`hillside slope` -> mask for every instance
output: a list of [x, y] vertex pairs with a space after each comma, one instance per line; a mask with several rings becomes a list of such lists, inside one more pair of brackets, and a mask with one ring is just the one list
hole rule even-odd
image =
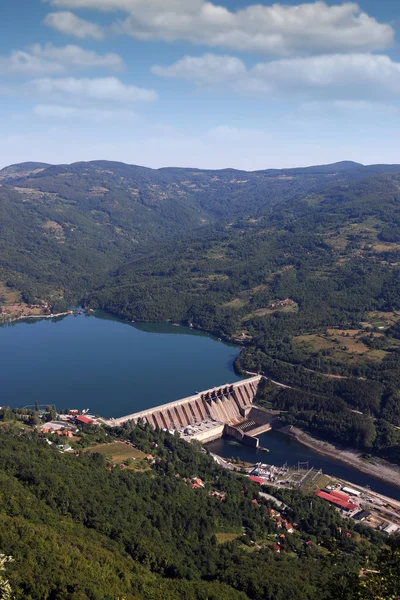
[[230, 169], [216, 171], [170, 168], [156, 170], [106, 161], [53, 166], [42, 163], [25, 163], [8, 167], [0, 171], [0, 281], [7, 282], [30, 298], [51, 296], [54, 305], [63, 300], [79, 300], [103, 281], [106, 273], [126, 262], [146, 254], [158, 244], [187, 235], [189, 231], [198, 229], [197, 238], [203, 237], [205, 227], [262, 214], [276, 206], [299, 201], [311, 194], [320, 193], [335, 183], [345, 184], [371, 173], [383, 170], [400, 170], [399, 166], [364, 166], [350, 162], [300, 169], [268, 170], [249, 173]]
[[288, 412], [285, 419], [330, 438], [399, 462], [400, 386], [400, 167], [380, 165], [367, 167], [349, 162], [303, 169], [246, 173], [229, 170], [216, 172], [185, 169], [151, 169], [101, 161], [90, 163], [44, 167], [21, 165], [20, 173], [33, 168], [36, 173], [10, 180], [7, 169], [0, 192], [0, 281], [23, 292], [24, 298], [36, 305], [37, 297], [49, 300], [53, 307], [66, 307], [70, 301], [80, 301], [93, 308], [99, 307], [121, 317], [136, 320], [185, 322], [245, 344], [238, 363], [244, 369], [262, 371], [300, 391], [286, 394], [267, 389], [262, 400]]
[[229, 224], [211, 228], [200, 238], [181, 240], [143, 259], [128, 263], [116, 271], [89, 299], [91, 307], [101, 307], [126, 319], [181, 321], [234, 339], [245, 344], [237, 365], [251, 371], [261, 371], [294, 388], [292, 392], [266, 388], [259, 402], [286, 411], [285, 422], [299, 425], [335, 441], [400, 462], [400, 399], [398, 391], [400, 375], [400, 177], [396, 173], [371, 177], [343, 185], [333, 185], [321, 193], [309, 194], [301, 200], [291, 200], [255, 218], [244, 218]]
[[[192, 444], [164, 433], [138, 427], [118, 431], [118, 435], [149, 452], [152, 445], [156, 460], [151, 470], [144, 472], [110, 467], [102, 455], [83, 452], [84, 445], [110, 441], [117, 436], [114, 431], [93, 430], [80, 433], [78, 453], [62, 454], [35, 432], [21, 433], [18, 427], [10, 430], [0, 426], [0, 479], [2, 492], [0, 510], [0, 549], [13, 559], [6, 571], [15, 600], [321, 600], [370, 598], [362, 593], [357, 573], [367, 563], [374, 566], [385, 541], [384, 536], [349, 519], [343, 520], [337, 511], [321, 500], [295, 492], [275, 490], [290, 507], [284, 516], [297, 524], [294, 534], [279, 537], [279, 555], [275, 549], [280, 531], [267, 510], [271, 503], [258, 496], [259, 487], [243, 477], [224, 471]], [[205, 489], [193, 489], [190, 483], [193, 473], [202, 478]], [[394, 573], [389, 570], [386, 581], [395, 589]], [[223, 501], [212, 493], [221, 492]]]

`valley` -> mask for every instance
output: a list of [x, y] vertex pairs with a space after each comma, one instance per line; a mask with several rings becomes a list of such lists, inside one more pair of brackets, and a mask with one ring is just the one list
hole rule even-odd
[[[9, 374], [3, 383], [0, 416], [0, 477], [7, 492], [1, 512], [0, 549], [16, 558], [6, 570], [19, 598], [43, 597], [44, 588], [56, 598], [153, 598], [286, 600], [296, 594], [296, 600], [322, 597], [327, 600], [363, 598], [364, 580], [372, 586], [367, 564], [380, 570], [388, 586], [396, 587], [392, 566], [397, 559], [396, 537], [384, 531], [390, 520], [386, 509], [373, 514], [368, 524], [347, 517], [314, 490], [348, 482], [397, 497], [398, 488], [386, 480], [400, 465], [400, 166], [365, 166], [348, 162], [318, 167], [253, 172], [152, 169], [102, 161], [69, 165], [21, 164], [0, 171], [0, 292], [2, 368]], [[308, 477], [294, 468], [293, 486], [263, 487], [206, 455], [209, 448], [226, 457], [239, 454], [239, 461], [280, 463], [306, 461], [334, 476]], [[58, 411], [74, 406], [73, 416], [57, 415], [70, 423], [63, 445], [52, 427], [56, 402]], [[232, 446], [221, 438], [202, 449], [199, 441], [222, 436], [224, 429], [250, 445]], [[234, 383], [251, 374], [261, 384], [245, 397], [235, 392], [248, 384]], [[271, 430], [268, 413], [290, 436]], [[99, 417], [82, 419], [78, 413], [89, 406]], [[46, 318], [82, 306], [74, 317]], [[363, 489], [362, 507], [371, 500]], [[310, 483], [300, 491], [297, 480]]]

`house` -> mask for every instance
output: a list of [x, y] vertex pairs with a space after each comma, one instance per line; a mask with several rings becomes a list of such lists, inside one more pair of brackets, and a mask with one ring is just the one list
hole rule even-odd
[[291, 534], [292, 533], [294, 532], [294, 529], [292, 525], [286, 521], [284, 521], [284, 525], [287, 532]]
[[56, 431], [57, 435], [65, 437], [73, 437], [73, 432], [65, 429], [66, 430], [58, 430]]
[[273, 546], [273, 547], [275, 551], [275, 552], [279, 553], [281, 552], [281, 548], [280, 545], [275, 543]]
[[385, 532], [390, 535], [390, 534], [395, 533], [398, 531], [399, 527], [396, 525], [392, 523], [388, 524], [383, 530]]
[[61, 444], [56, 447], [62, 452], [68, 452], [73, 450], [71, 446], [67, 444]]
[[363, 510], [358, 511], [353, 517], [356, 520], [362, 522], [370, 517], [371, 517], [371, 513], [369, 511]]
[[353, 511], [357, 509], [357, 505], [350, 501], [348, 496], [343, 494], [346, 498], [341, 497], [342, 495], [338, 492], [334, 493], [332, 492], [328, 493], [322, 490], [315, 492], [315, 495], [322, 499], [323, 499], [346, 511]]
[[77, 423], [87, 425], [95, 425], [95, 421], [83, 415], [78, 415], [75, 420], [76, 420]]
[[222, 501], [225, 499], [226, 495], [225, 493], [216, 491], [215, 490], [211, 492], [210, 493], [211, 496], [216, 498]]
[[199, 478], [195, 477], [193, 478], [192, 479], [192, 484], [194, 484], [201, 488], [204, 488], [205, 486], [204, 482]]
[[264, 480], [260, 477], [252, 476], [250, 474], [249, 479], [252, 481], [259, 484], [259, 485], [263, 485], [264, 484]]

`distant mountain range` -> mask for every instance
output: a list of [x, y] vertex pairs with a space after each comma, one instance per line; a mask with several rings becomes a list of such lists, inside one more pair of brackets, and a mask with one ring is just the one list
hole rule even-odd
[[123, 264], [144, 256], [169, 240], [187, 237], [191, 231], [198, 230], [197, 239], [205, 230], [244, 218], [256, 218], [290, 206], [292, 214], [305, 198], [315, 197], [339, 186], [353, 185], [375, 176], [400, 173], [400, 165], [364, 165], [348, 161], [328, 165], [279, 170], [273, 169], [250, 172], [228, 169], [214, 171], [188, 168], [170, 168], [154, 169], [108, 161], [93, 161], [62, 165], [51, 165], [39, 162], [29, 162], [9, 166], [0, 171], [0, 280], [8, 280], [19, 289], [34, 289], [43, 294], [61, 288], [67, 296], [87, 294], [104, 280], [104, 276]]

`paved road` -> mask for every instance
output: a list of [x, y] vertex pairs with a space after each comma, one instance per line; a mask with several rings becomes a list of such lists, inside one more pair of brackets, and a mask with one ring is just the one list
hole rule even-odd
[[[262, 373], [262, 376], [266, 379], [270, 381], [274, 384], [280, 387], [287, 389], [294, 389], [293, 387], [279, 382], [272, 379], [267, 375], [264, 373]], [[260, 374], [259, 373], [249, 372], [250, 371], [245, 371], [245, 373], [252, 376], [256, 376]]]
[[209, 454], [213, 457], [213, 459], [223, 468], [232, 471], [236, 471], [237, 469], [236, 467], [229, 462], [225, 460], [219, 456], [212, 453]]

